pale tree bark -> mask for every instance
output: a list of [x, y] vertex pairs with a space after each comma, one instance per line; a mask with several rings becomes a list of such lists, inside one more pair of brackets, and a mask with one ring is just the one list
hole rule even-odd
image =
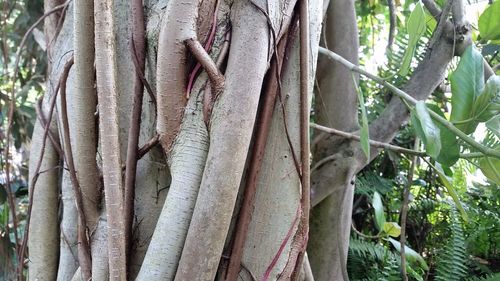
[[[92, 253], [92, 280], [224, 280], [225, 253], [230, 247], [238, 206], [237, 197], [244, 185], [252, 139], [260, 128], [254, 128], [263, 89], [274, 74], [269, 72], [277, 44], [291, 26], [296, 26], [296, 1], [200, 1], [143, 1], [147, 40], [145, 68], [135, 68], [131, 34], [138, 26], [132, 22], [131, 2], [126, 0], [104, 1], [96, 0], [93, 10], [91, 3], [76, 1], [67, 11], [66, 19], [51, 52], [54, 61], [59, 62], [50, 73], [51, 86], [57, 84], [64, 63], [69, 59], [74, 45], [75, 66], [67, 82], [71, 144], [79, 184], [82, 188]], [[281, 71], [281, 98], [276, 102], [257, 183], [251, 219], [243, 246], [241, 267], [237, 268], [241, 279], [286, 280], [299, 274], [294, 269], [300, 244], [296, 237], [301, 194], [298, 162], [292, 159], [300, 154], [299, 89], [299, 40], [291, 35]], [[354, 176], [366, 163], [358, 143], [323, 134], [314, 134], [313, 148], [312, 205], [318, 205], [313, 209], [309, 242], [309, 258], [315, 280], [344, 280], [350, 227]], [[63, 214], [59, 232], [57, 219], [58, 173], [41, 173], [40, 187], [50, 193], [36, 194], [34, 209], [52, 211], [50, 223], [36, 219], [32, 226], [56, 244], [42, 244], [35, 236], [30, 242], [30, 272], [43, 274], [47, 280], [71, 280], [81, 280], [86, 268], [78, 269], [74, 257], [77, 217], [72, 186], [64, 174], [61, 187]], [[320, 59], [314, 118], [318, 123], [344, 131], [356, 132], [358, 128], [356, 95], [351, 73], [342, 66], [324, 58]], [[358, 44], [354, 1], [333, 0], [327, 11], [324, 44], [356, 64]], [[419, 99], [425, 99], [441, 80], [453, 53], [450, 22], [404, 89]], [[399, 100], [393, 100], [370, 128], [371, 138], [382, 141], [389, 141], [409, 115]], [[310, 1], [310, 73], [314, 73], [322, 16], [322, 1]], [[134, 214], [124, 214], [123, 171], [137, 160], [135, 179], [127, 177], [127, 190], [135, 185]], [[153, 92], [142, 96], [142, 113], [138, 121], [138, 108], [131, 114], [142, 71]], [[158, 132], [162, 147], [156, 147], [140, 160], [130, 156], [126, 151], [139, 151], [137, 146], [150, 141]], [[94, 47], [99, 109], [99, 137], [96, 131], [93, 55]], [[129, 124], [140, 122], [140, 129], [131, 133], [130, 138], [139, 133], [139, 141], [129, 141]], [[42, 165], [58, 165], [49, 146]], [[99, 168], [104, 182], [105, 204], [100, 199]], [[34, 142], [33, 158], [39, 156], [39, 144]], [[48, 253], [55, 257], [55, 266], [45, 259]], [[201, 43], [208, 50], [193, 49]], [[95, 14], [95, 28], [90, 19]], [[196, 69], [205, 69], [197, 76]], [[53, 190], [47, 183], [55, 182]]]
[[[58, 265], [59, 245], [58, 216], [59, 194], [59, 171], [58, 167], [60, 159], [55, 150], [53, 145], [48, 139], [44, 141], [43, 138], [44, 127], [37, 118], [34, 129], [30, 151], [29, 177], [30, 187], [30, 192], [35, 200], [32, 204], [31, 216], [29, 225], [30, 233], [37, 233], [28, 237], [29, 258], [28, 266], [30, 280], [53, 280], [57, 277]], [[49, 79], [48, 91], [44, 98], [41, 112], [47, 119], [49, 116], [51, 99], [54, 98], [56, 86], [58, 82], [56, 79], [51, 79], [54, 73], [60, 73], [60, 71], [54, 71], [51, 60], [49, 59], [48, 67]], [[59, 16], [55, 14], [46, 19], [44, 27], [46, 42], [49, 42], [56, 32]], [[62, 1], [44, 1], [44, 9], [48, 11], [62, 3]], [[57, 132], [57, 126], [55, 118], [53, 118], [50, 124], [52, 133]], [[37, 169], [39, 159], [42, 161], [40, 167]], [[32, 183], [37, 176], [36, 184]]]
[[119, 91], [117, 86], [118, 72], [116, 58], [116, 40], [114, 27], [117, 23], [114, 13], [114, 2], [95, 0], [95, 48], [100, 51], [96, 53], [96, 77], [99, 107], [100, 135], [100, 141], [102, 152], [102, 162], [108, 229], [107, 236], [108, 244], [109, 274], [111, 280], [125, 280], [127, 275], [126, 262], [125, 224], [123, 212], [123, 198], [121, 163], [118, 104]]
[[[322, 167], [330, 172], [334, 170], [336, 177], [328, 180], [333, 193], [312, 209], [311, 218], [311, 230], [308, 251], [312, 269], [316, 280], [343, 280], [342, 270], [346, 263], [350, 230], [352, 201], [354, 188], [352, 182], [356, 171], [352, 168], [357, 162], [350, 150], [351, 144], [335, 137], [320, 134], [315, 137], [313, 144], [314, 159], [313, 164], [324, 158], [334, 154], [338, 154], [337, 159], [327, 163]], [[320, 58], [318, 74], [318, 89], [316, 93], [315, 109], [317, 113], [316, 122], [345, 131], [352, 131], [358, 129], [357, 97], [352, 74], [341, 65], [324, 59]], [[358, 34], [355, 11], [354, 1], [331, 0], [326, 13], [324, 31], [326, 35], [325, 45], [339, 53], [353, 63], [358, 64]], [[325, 180], [314, 170], [312, 176], [312, 187]]]
[[[56, 280], [59, 250], [58, 213], [59, 189], [58, 185], [59, 163], [59, 158], [52, 144], [47, 139], [43, 155], [43, 160], [39, 170], [43, 173], [35, 174], [37, 161], [30, 161], [30, 182], [38, 176], [37, 183], [31, 191], [37, 200], [33, 202], [31, 219], [29, 227], [32, 234], [29, 236], [28, 245], [30, 253], [29, 265], [29, 274], [30, 280]], [[43, 135], [44, 129], [38, 120], [35, 125], [30, 152], [30, 159], [39, 159], [42, 157]], [[48, 100], [48, 94], [45, 99]]]
[[[301, 195], [300, 190], [300, 180], [291, 153], [290, 147], [285, 136], [286, 132], [284, 126], [286, 121], [288, 130], [296, 156], [300, 154], [300, 131], [299, 116], [300, 112], [299, 57], [299, 46], [298, 29], [291, 35], [289, 47], [285, 54], [286, 59], [283, 64], [283, 71], [281, 77], [281, 93], [286, 114], [285, 121], [279, 99], [276, 102], [260, 175], [258, 181], [255, 202], [242, 261], [246, 268], [241, 268], [239, 276], [245, 280], [250, 280], [249, 271], [258, 278], [262, 278], [269, 270], [270, 281], [279, 278], [284, 281], [288, 279], [284, 271], [291, 254], [291, 245], [293, 241], [293, 235], [286, 241], [287, 233], [292, 229], [293, 234], [297, 229], [297, 211], [299, 207]], [[322, 1], [311, 1], [309, 9], [311, 53], [310, 62], [310, 73], [315, 73], [316, 69], [317, 49], [320, 35], [322, 18]], [[275, 256], [279, 256], [274, 265], [270, 267]], [[279, 253], [280, 245], [285, 244], [283, 251]], [[314, 80], [310, 78], [310, 89], [312, 89]]]

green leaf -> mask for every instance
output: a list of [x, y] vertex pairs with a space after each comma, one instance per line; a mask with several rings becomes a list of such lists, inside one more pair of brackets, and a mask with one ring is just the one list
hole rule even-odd
[[498, 185], [500, 185], [500, 159], [491, 157], [485, 157], [480, 160], [479, 165], [480, 168], [483, 174], [490, 180]]
[[400, 236], [401, 232], [401, 227], [395, 222], [385, 222], [383, 226], [383, 229], [384, 233], [385, 233], [392, 237], [396, 237]]
[[[460, 156], [460, 148], [458, 140], [456, 135], [450, 130], [440, 123], [435, 123], [440, 131], [441, 149], [439, 154], [436, 159], [436, 161], [445, 166], [450, 167], [454, 165], [458, 160]], [[425, 104], [428, 108], [438, 114], [442, 117], [446, 119], [445, 115], [442, 111], [437, 105], [433, 104]]]
[[374, 207], [375, 221], [376, 225], [379, 230], [383, 230], [383, 227], [386, 221], [381, 197], [379, 193], [378, 192], [374, 192], [372, 203], [373, 209]]
[[426, 30], [426, 14], [423, 7], [422, 3], [419, 1], [411, 13], [406, 24], [407, 32], [409, 36], [408, 44], [403, 57], [402, 63], [398, 72], [399, 76], [405, 76], [408, 74], [413, 56], [414, 56], [418, 41], [424, 34]]
[[492, 75], [488, 80], [483, 90], [476, 100], [473, 107], [473, 112], [472, 114], [476, 120], [480, 122], [484, 122], [488, 120], [494, 116], [498, 115], [500, 111], [500, 76]]
[[460, 212], [462, 217], [465, 222], [468, 222], [468, 216], [461, 203], [457, 193], [455, 189], [444, 172], [439, 164], [435, 166], [433, 165], [429, 162], [426, 163], [433, 168], [438, 175], [439, 178], [441, 182], [454, 202], [456, 207]]
[[451, 102], [452, 106], [450, 121], [455, 123], [455, 126], [467, 134], [473, 133], [478, 123], [473, 117], [473, 105], [483, 89], [484, 83], [483, 57], [473, 46], [469, 46], [461, 57], [460, 62], [456, 70], [450, 75], [450, 79], [452, 92]]
[[500, 138], [500, 115], [497, 115], [489, 120], [485, 123], [486, 127], [490, 130], [499, 138]]
[[479, 18], [479, 22], [478, 22], [480, 34], [482, 39], [489, 40], [496, 40], [500, 39], [500, 1], [495, 1], [483, 12]]
[[[406, 259], [410, 262], [419, 264], [424, 270], [429, 270], [428, 266], [422, 256], [415, 251], [409, 247], [405, 245], [404, 247], [405, 249], [405, 255]], [[391, 238], [386, 239], [391, 243], [398, 252], [401, 252], [401, 242]]]
[[364, 97], [362, 92], [358, 85], [357, 84], [354, 74], [353, 73], [352, 78], [357, 91], [358, 97], [358, 101], [360, 105], [361, 109], [362, 121], [360, 133], [360, 142], [362, 150], [367, 158], [367, 162], [369, 162], [370, 158], [370, 154], [369, 133], [369, 127], [366, 109], [364, 101]]
[[412, 114], [412, 120], [417, 134], [422, 140], [426, 148], [426, 152], [435, 159], [439, 156], [441, 149], [440, 129], [436, 126], [431, 118], [427, 108], [424, 101], [418, 101]]

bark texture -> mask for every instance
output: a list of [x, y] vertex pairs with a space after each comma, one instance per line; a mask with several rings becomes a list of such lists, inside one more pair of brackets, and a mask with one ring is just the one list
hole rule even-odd
[[[232, 23], [232, 39], [229, 59], [226, 71], [226, 80], [225, 89], [215, 104], [211, 121], [210, 140], [210, 147], [198, 197], [182, 254], [175, 280], [213, 280], [216, 273], [229, 227], [243, 171], [253, 129], [261, 87], [267, 64], [269, 36], [266, 18], [249, 2], [235, 2], [232, 7], [231, 17]], [[250, 29], [253, 33], [245, 32]], [[257, 4], [263, 5], [261, 0]]]
[[[313, 150], [314, 163], [330, 155], [338, 154], [338, 158], [323, 165], [325, 174], [318, 173], [318, 170], [312, 172], [312, 183], [313, 187], [319, 183], [329, 186], [333, 193], [311, 211], [310, 237], [308, 248], [309, 258], [314, 275], [317, 280], [343, 280], [342, 271], [346, 264], [351, 220], [351, 212], [354, 187], [351, 183], [356, 171], [352, 167], [358, 163], [353, 154], [350, 142], [345, 142], [334, 137], [316, 134]], [[358, 129], [357, 106], [357, 97], [351, 72], [339, 64], [330, 62], [320, 59], [318, 74], [318, 89], [315, 104], [315, 108], [317, 113], [316, 122], [346, 131], [352, 131]], [[324, 29], [326, 36], [325, 44], [331, 49], [342, 54], [346, 58], [357, 65], [358, 59], [358, 36], [354, 1], [331, 0], [327, 10]]]

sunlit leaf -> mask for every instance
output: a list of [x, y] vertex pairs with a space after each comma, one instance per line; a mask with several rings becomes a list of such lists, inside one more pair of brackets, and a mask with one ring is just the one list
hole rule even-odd
[[480, 122], [484, 122], [488, 120], [494, 116], [498, 115], [500, 111], [500, 76], [492, 75], [488, 80], [485, 85], [484, 89], [481, 93], [477, 98], [474, 104], [472, 114], [475, 119]]
[[387, 234], [392, 237], [396, 237], [400, 236], [401, 232], [401, 227], [395, 222], [385, 222], [383, 227], [383, 231]]
[[487, 178], [498, 185], [500, 185], [500, 159], [492, 157], [485, 157], [480, 160], [479, 165], [482, 172]]
[[412, 59], [414, 56], [417, 44], [420, 39], [424, 34], [426, 30], [426, 14], [423, 7], [422, 3], [419, 1], [411, 13], [406, 24], [407, 32], [409, 36], [409, 40], [398, 74], [402, 76], [406, 76], [408, 74], [411, 64]]
[[[435, 160], [445, 166], [451, 167], [458, 161], [460, 154], [460, 148], [457, 137], [455, 134], [443, 125], [436, 122], [436, 126], [438, 127], [440, 131], [441, 149], [439, 154]], [[426, 104], [428, 108], [438, 114], [442, 117], [446, 119], [445, 115], [442, 111], [437, 105], [433, 104]]]
[[422, 140], [426, 148], [426, 152], [432, 157], [436, 159], [440, 153], [441, 149], [440, 129], [436, 126], [431, 118], [427, 108], [423, 100], [416, 103], [415, 109], [412, 113], [412, 121], [417, 134]]
[[464, 133], [468, 134], [473, 133], [478, 123], [477, 120], [473, 120], [473, 105], [483, 89], [484, 85], [484, 80], [483, 57], [473, 46], [469, 46], [461, 57], [460, 62], [457, 68], [450, 76], [452, 95], [451, 101], [452, 107], [450, 119], [451, 122], [455, 123], [456, 127], [463, 131]]
[[490, 130], [499, 138], [500, 138], [500, 115], [496, 115], [496, 116], [492, 118], [485, 123], [486, 127]]
[[500, 39], [500, 1], [496, 1], [489, 5], [484, 11], [479, 18], [479, 22], [478, 22], [480, 34], [482, 39], [489, 40], [496, 40]]
[[[406, 259], [410, 262], [419, 264], [424, 270], [429, 270], [428, 266], [422, 256], [415, 251], [409, 247], [405, 245], [405, 255]], [[386, 239], [391, 243], [398, 252], [401, 252], [401, 242], [391, 238]]]
[[372, 205], [374, 209], [375, 219], [376, 225], [379, 230], [383, 230], [384, 225], [386, 221], [384, 211], [382, 200], [380, 195], [378, 192], [374, 192], [372, 201]]

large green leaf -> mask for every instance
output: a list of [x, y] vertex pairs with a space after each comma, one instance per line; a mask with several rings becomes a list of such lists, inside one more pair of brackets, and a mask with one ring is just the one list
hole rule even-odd
[[392, 237], [396, 237], [400, 236], [401, 232], [401, 227], [395, 222], [385, 222], [383, 228], [384, 233]]
[[490, 130], [499, 138], [500, 138], [500, 115], [496, 115], [496, 116], [492, 118], [485, 123], [486, 127]]
[[412, 113], [412, 121], [417, 134], [422, 140], [426, 148], [426, 152], [435, 159], [439, 156], [441, 149], [440, 129], [436, 126], [431, 118], [427, 108], [424, 101], [418, 101]]
[[422, 3], [419, 1], [411, 13], [406, 24], [407, 32], [409, 36], [408, 44], [403, 57], [402, 63], [398, 72], [399, 76], [405, 76], [408, 74], [413, 56], [414, 56], [418, 41], [424, 34], [426, 30], [426, 14], [423, 7]]
[[472, 113], [475, 119], [480, 122], [484, 122], [495, 116], [499, 114], [500, 110], [500, 76], [493, 75], [487, 81], [483, 91], [481, 93], [477, 98], [474, 104]]
[[479, 18], [479, 29], [481, 37], [486, 40], [496, 40], [500, 39], [500, 2], [498, 0], [494, 2], [483, 12]]
[[383, 230], [384, 225], [386, 221], [384, 211], [382, 200], [380, 195], [378, 192], [374, 192], [372, 201], [372, 205], [374, 209], [375, 218], [375, 222], [377, 226], [377, 227], [380, 231]]
[[467, 134], [473, 133], [478, 123], [473, 117], [473, 105], [483, 89], [484, 83], [483, 57], [473, 46], [469, 46], [461, 57], [460, 62], [456, 70], [450, 75], [450, 79], [452, 91], [452, 96], [451, 101], [452, 107], [450, 120], [457, 125], [455, 126]]
[[[440, 131], [441, 149], [439, 154], [436, 159], [439, 163], [445, 166], [450, 167], [454, 165], [458, 160], [460, 156], [460, 148], [457, 136], [450, 130], [440, 123], [435, 123]], [[428, 108], [438, 114], [442, 117], [446, 119], [445, 115], [442, 111], [437, 105], [433, 104], [426, 104]]]
[[[428, 266], [422, 256], [415, 251], [409, 247], [405, 245], [405, 256], [408, 261], [415, 264], [416, 263], [420, 265], [420, 267], [424, 269], [425, 270], [429, 270]], [[391, 238], [386, 239], [391, 243], [398, 252], [401, 252], [401, 242]]]
[[491, 157], [485, 157], [480, 160], [479, 165], [482, 172], [487, 178], [498, 185], [500, 185], [500, 159]]

